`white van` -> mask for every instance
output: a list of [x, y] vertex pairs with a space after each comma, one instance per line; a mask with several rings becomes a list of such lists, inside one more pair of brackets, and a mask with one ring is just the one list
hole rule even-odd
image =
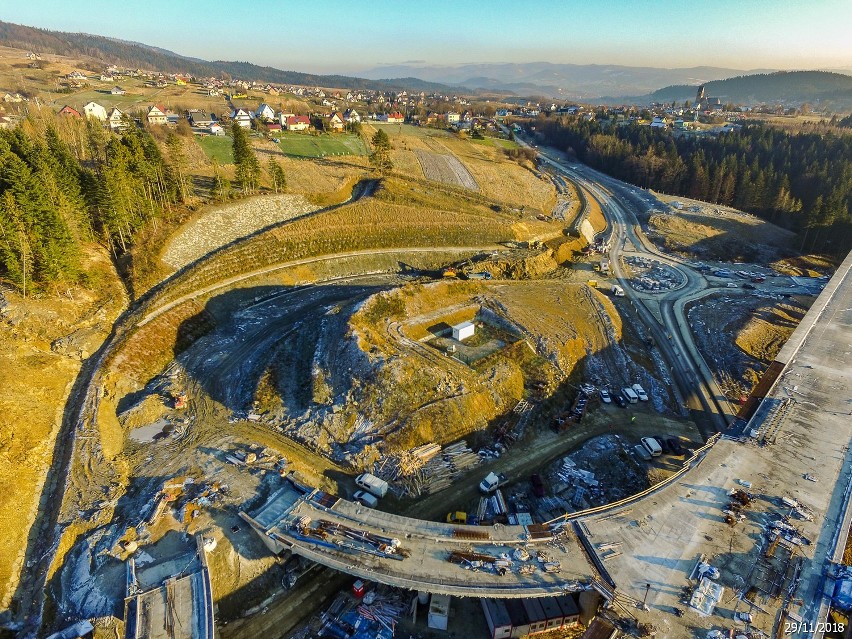
[[659, 457], [662, 453], [662, 448], [657, 440], [651, 437], [645, 437], [640, 440], [642, 444], [650, 454], [653, 457]]
[[632, 385], [632, 389], [636, 394], [640, 401], [649, 401], [647, 395], [645, 391], [641, 385], [637, 383]]
[[627, 401], [634, 404], [638, 402], [638, 397], [632, 388], [626, 387], [622, 389], [622, 394]]

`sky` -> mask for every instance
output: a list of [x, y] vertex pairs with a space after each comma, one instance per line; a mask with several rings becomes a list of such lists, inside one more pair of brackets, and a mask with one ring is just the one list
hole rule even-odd
[[107, 0], [72, 2], [66, 0], [0, 1], [0, 20], [59, 31], [79, 31], [141, 42], [199, 58], [247, 61], [289, 70], [323, 73], [352, 73], [382, 65], [412, 62], [433, 65], [498, 62], [534, 62], [669, 67], [716, 66], [745, 70], [761, 68], [783, 69], [852, 68], [852, 0], [455, 0], [372, 0], [368, 2], [267, 0], [238, 3], [174, 0], [154, 5]]

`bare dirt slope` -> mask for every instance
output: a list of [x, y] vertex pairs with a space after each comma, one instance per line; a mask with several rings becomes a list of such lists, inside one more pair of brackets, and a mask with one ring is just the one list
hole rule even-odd
[[[667, 205], [664, 209], [657, 208], [649, 214], [649, 237], [668, 250], [697, 257], [701, 259], [768, 263], [792, 251], [793, 233], [756, 217], [731, 208], [678, 197], [655, 194], [657, 198]], [[680, 203], [681, 209], [673, 207], [671, 203]]]
[[237, 239], [251, 234], [263, 228], [315, 211], [318, 207], [311, 204], [301, 195], [282, 195], [260, 196], [247, 200], [206, 208], [202, 213], [176, 231], [169, 240], [161, 259], [169, 266], [175, 269], [181, 268], [214, 250]]
[[473, 190], [479, 190], [478, 186], [468, 170], [454, 155], [444, 154], [418, 149], [416, 153], [424, 175], [428, 179]]
[[698, 344], [702, 354], [715, 371], [719, 384], [729, 399], [735, 400], [748, 394], [764, 370], [774, 358], [806, 312], [813, 298], [793, 298], [782, 301], [752, 296], [719, 295], [703, 299], [689, 310], [689, 319]]
[[127, 300], [106, 255], [99, 249], [91, 249], [85, 257], [100, 283], [96, 291], [76, 286], [57, 296], [24, 299], [18, 294], [3, 290], [3, 298], [7, 304], [0, 312], [0, 456], [0, 482], [4, 487], [0, 497], [0, 592], [0, 608], [7, 607], [20, 573], [28, 534], [35, 519], [46, 473], [53, 458], [55, 440], [68, 394], [83, 362], [99, 348]]

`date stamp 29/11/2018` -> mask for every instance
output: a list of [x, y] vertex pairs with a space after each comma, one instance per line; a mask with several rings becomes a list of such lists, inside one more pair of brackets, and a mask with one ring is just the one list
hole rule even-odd
[[788, 621], [784, 623], [784, 634], [787, 635], [804, 633], [806, 636], [821, 635], [825, 633], [838, 633], [842, 634], [846, 629], [844, 624], [839, 622], [823, 622], [809, 623], [801, 621]]

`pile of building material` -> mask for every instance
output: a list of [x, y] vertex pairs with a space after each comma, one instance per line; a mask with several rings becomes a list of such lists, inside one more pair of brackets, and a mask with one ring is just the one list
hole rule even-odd
[[499, 521], [507, 515], [508, 511], [507, 505], [501, 490], [497, 489], [493, 495], [485, 497], [481, 497], [479, 503], [477, 511], [477, 518], [480, 523], [489, 523]]
[[401, 496], [412, 497], [434, 493], [448, 487], [463, 473], [480, 463], [480, 457], [468, 447], [466, 441], [462, 441], [442, 449], [439, 444], [427, 444], [396, 455], [384, 457], [375, 464], [373, 474], [388, 481], [395, 482], [395, 487]]
[[368, 599], [375, 591], [371, 591], [364, 599], [363, 603], [357, 607], [357, 612], [359, 616], [382, 627], [393, 635], [398, 620], [406, 609], [400, 600], [383, 595], [376, 595], [370, 598], [370, 603], [367, 603]]
[[376, 590], [370, 590], [362, 597], [340, 592], [330, 607], [320, 615], [320, 624], [310, 624], [293, 636], [301, 639], [316, 636], [327, 637], [347, 637], [351, 639], [392, 639], [395, 635], [396, 624], [408, 607], [404, 600], [405, 596], [401, 592], [379, 586]]

